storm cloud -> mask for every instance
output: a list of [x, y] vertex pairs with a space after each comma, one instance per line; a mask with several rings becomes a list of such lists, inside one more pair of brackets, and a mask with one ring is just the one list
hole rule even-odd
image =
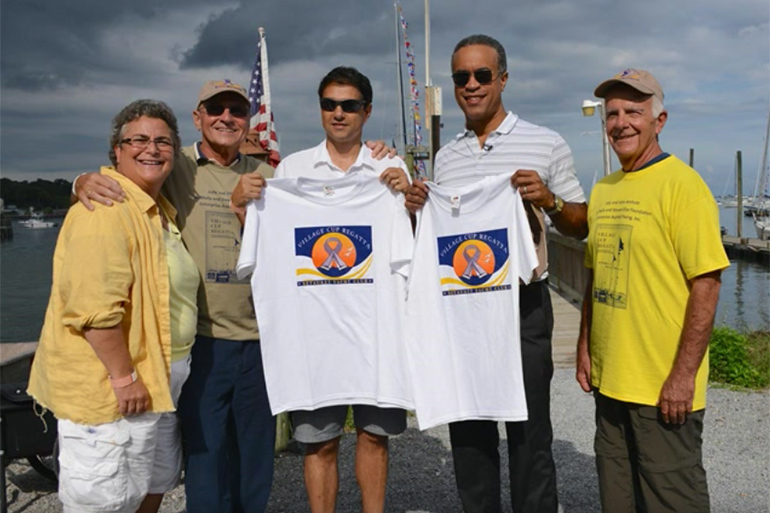
[[[113, 3], [94, 0], [68, 0], [61, 2], [8, 0], [3, 2], [0, 13], [0, 162], [3, 176], [14, 178], [70, 178], [82, 170], [94, 170], [106, 161], [106, 136], [110, 118], [123, 106], [135, 98], [152, 97], [168, 102], [179, 116], [183, 140], [189, 145], [198, 138], [190, 119], [198, 89], [205, 80], [224, 77], [247, 82], [254, 59], [258, 26], [267, 29], [273, 107], [283, 155], [318, 143], [323, 137], [315, 94], [318, 81], [332, 66], [354, 65], [371, 78], [375, 90], [374, 113], [365, 128], [365, 138], [393, 140], [400, 116], [397, 95], [394, 5], [389, 1], [342, 0], [331, 2], [304, 0], [234, 1], [214, 4], [198, 0], [141, 0]], [[528, 120], [558, 130], [572, 147], [581, 180], [587, 188], [595, 171], [601, 168], [599, 120], [580, 115], [581, 100], [591, 98], [595, 84], [629, 66], [651, 70], [663, 85], [670, 117], [661, 138], [664, 149], [685, 158], [690, 147], [696, 150], [696, 167], [719, 195], [732, 171], [735, 150], [742, 149], [747, 170], [745, 183], [752, 183], [770, 103], [770, 4], [765, 0], [703, 0], [620, 2], [605, 0], [565, 1], [547, 0], [489, 1], [445, 0], [431, 3], [431, 80], [443, 90], [442, 138], [445, 142], [462, 128], [462, 116], [454, 102], [450, 71], [450, 53], [459, 38], [481, 32], [497, 37], [507, 49], [510, 78], [503, 97], [506, 107]], [[425, 74], [423, 1], [404, 0], [402, 4], [415, 54], [422, 107]]]

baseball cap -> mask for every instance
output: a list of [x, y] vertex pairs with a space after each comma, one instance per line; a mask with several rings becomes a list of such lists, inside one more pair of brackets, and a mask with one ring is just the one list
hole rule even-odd
[[224, 80], [208, 81], [206, 82], [201, 89], [198, 98], [198, 104], [199, 104], [219, 94], [226, 93], [234, 93], [244, 98], [249, 103], [249, 98], [246, 89], [228, 79], [222, 79]]
[[633, 68], [628, 68], [617, 74], [613, 77], [603, 82], [597, 86], [594, 92], [595, 96], [600, 98], [604, 98], [611, 87], [617, 84], [625, 84], [645, 94], [652, 95], [659, 99], [662, 104], [664, 97], [663, 91], [660, 85], [653, 75], [647, 71]]

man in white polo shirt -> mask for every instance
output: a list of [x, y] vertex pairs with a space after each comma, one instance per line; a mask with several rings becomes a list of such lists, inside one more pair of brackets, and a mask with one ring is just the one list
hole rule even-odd
[[[409, 183], [404, 162], [398, 158], [385, 157], [379, 160], [362, 143], [363, 126], [371, 114], [373, 92], [368, 78], [352, 67], [336, 67], [323, 78], [318, 89], [322, 122], [326, 137], [318, 146], [289, 155], [277, 166], [275, 178], [302, 178], [333, 179], [364, 172], [377, 173], [384, 184], [396, 191], [403, 191]], [[314, 512], [330, 512], [335, 510], [338, 483], [337, 460], [340, 438], [343, 432], [348, 406], [340, 405], [307, 410], [291, 411], [295, 438], [306, 445], [304, 470], [310, 510]], [[402, 433], [406, 427], [406, 411], [399, 408], [382, 408], [369, 405], [353, 404], [353, 412], [357, 435], [356, 458], [356, 477], [361, 490], [363, 512], [382, 512], [384, 508], [388, 460], [388, 437]], [[234, 189], [232, 203], [239, 206], [248, 203], [248, 194], [242, 189]]]
[[[461, 40], [455, 47], [451, 60], [456, 101], [465, 115], [465, 130], [441, 149], [437, 155], [434, 168], [434, 181], [441, 186], [460, 187], [477, 182], [490, 175], [507, 174], [525, 202], [537, 248], [539, 264], [529, 285], [519, 287], [522, 359], [528, 418], [526, 422], [506, 422], [512, 506], [514, 512], [556, 512], [558, 508], [555, 469], [551, 448], [553, 436], [550, 414], [550, 383], [553, 373], [551, 337], [553, 325], [553, 315], [547, 282], [547, 262], [543, 212], [548, 215], [558, 232], [582, 240], [587, 234], [585, 197], [576, 176], [572, 154], [564, 139], [557, 132], [524, 121], [503, 107], [502, 94], [508, 79], [505, 51], [498, 41], [486, 35], [474, 35]], [[449, 424], [457, 485], [465, 512], [497, 512], [501, 510], [500, 487], [499, 437], [497, 423], [492, 421], [472, 420]], [[417, 179], [406, 193], [407, 207], [413, 211], [421, 208], [427, 197], [427, 187]]]

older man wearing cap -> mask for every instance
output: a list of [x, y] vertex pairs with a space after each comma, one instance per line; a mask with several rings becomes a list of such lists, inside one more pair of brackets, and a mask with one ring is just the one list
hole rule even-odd
[[711, 192], [695, 170], [661, 149], [658, 138], [669, 116], [663, 107], [663, 92], [657, 80], [645, 70], [627, 69], [596, 87], [595, 95], [606, 102], [607, 136], [623, 168], [598, 182], [592, 191], [588, 213], [589, 235], [584, 264], [593, 271], [586, 289], [577, 354], [577, 380], [585, 392], [593, 390], [596, 404], [595, 452], [603, 511], [700, 512], [709, 511], [709, 498], [701, 451], [708, 371], [708, 343], [718, 299], [721, 271], [729, 265], [721, 242], [717, 207]]
[[[199, 316], [196, 341], [192, 350], [191, 372], [180, 399], [179, 411], [186, 448], [185, 480], [188, 513], [265, 511], [272, 481], [275, 425], [266, 394], [258, 332], [248, 281], [237, 280], [235, 270], [240, 244], [240, 225], [230, 202], [230, 194], [238, 187], [251, 197], [258, 196], [266, 176], [271, 177], [274, 169], [260, 161], [240, 154], [238, 149], [249, 131], [249, 99], [245, 89], [229, 80], [206, 81], [199, 94], [192, 121], [203, 136], [196, 144], [183, 148], [162, 191], [179, 212], [177, 222], [183, 240], [199, 269], [203, 282], [198, 299]], [[96, 173], [80, 176], [72, 190], [87, 207], [92, 200], [110, 204], [112, 200], [121, 201], [123, 194], [116, 182]]]

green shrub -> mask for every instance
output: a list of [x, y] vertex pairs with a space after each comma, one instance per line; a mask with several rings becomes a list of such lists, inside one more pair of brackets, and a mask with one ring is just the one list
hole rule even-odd
[[345, 424], [343, 428], [344, 432], [351, 433], [356, 431], [354, 420], [352, 407], [348, 407], [346, 417]]
[[709, 381], [754, 389], [764, 388], [770, 385], [770, 332], [756, 332], [745, 334], [728, 327], [722, 326], [714, 329], [710, 341], [710, 370]]

